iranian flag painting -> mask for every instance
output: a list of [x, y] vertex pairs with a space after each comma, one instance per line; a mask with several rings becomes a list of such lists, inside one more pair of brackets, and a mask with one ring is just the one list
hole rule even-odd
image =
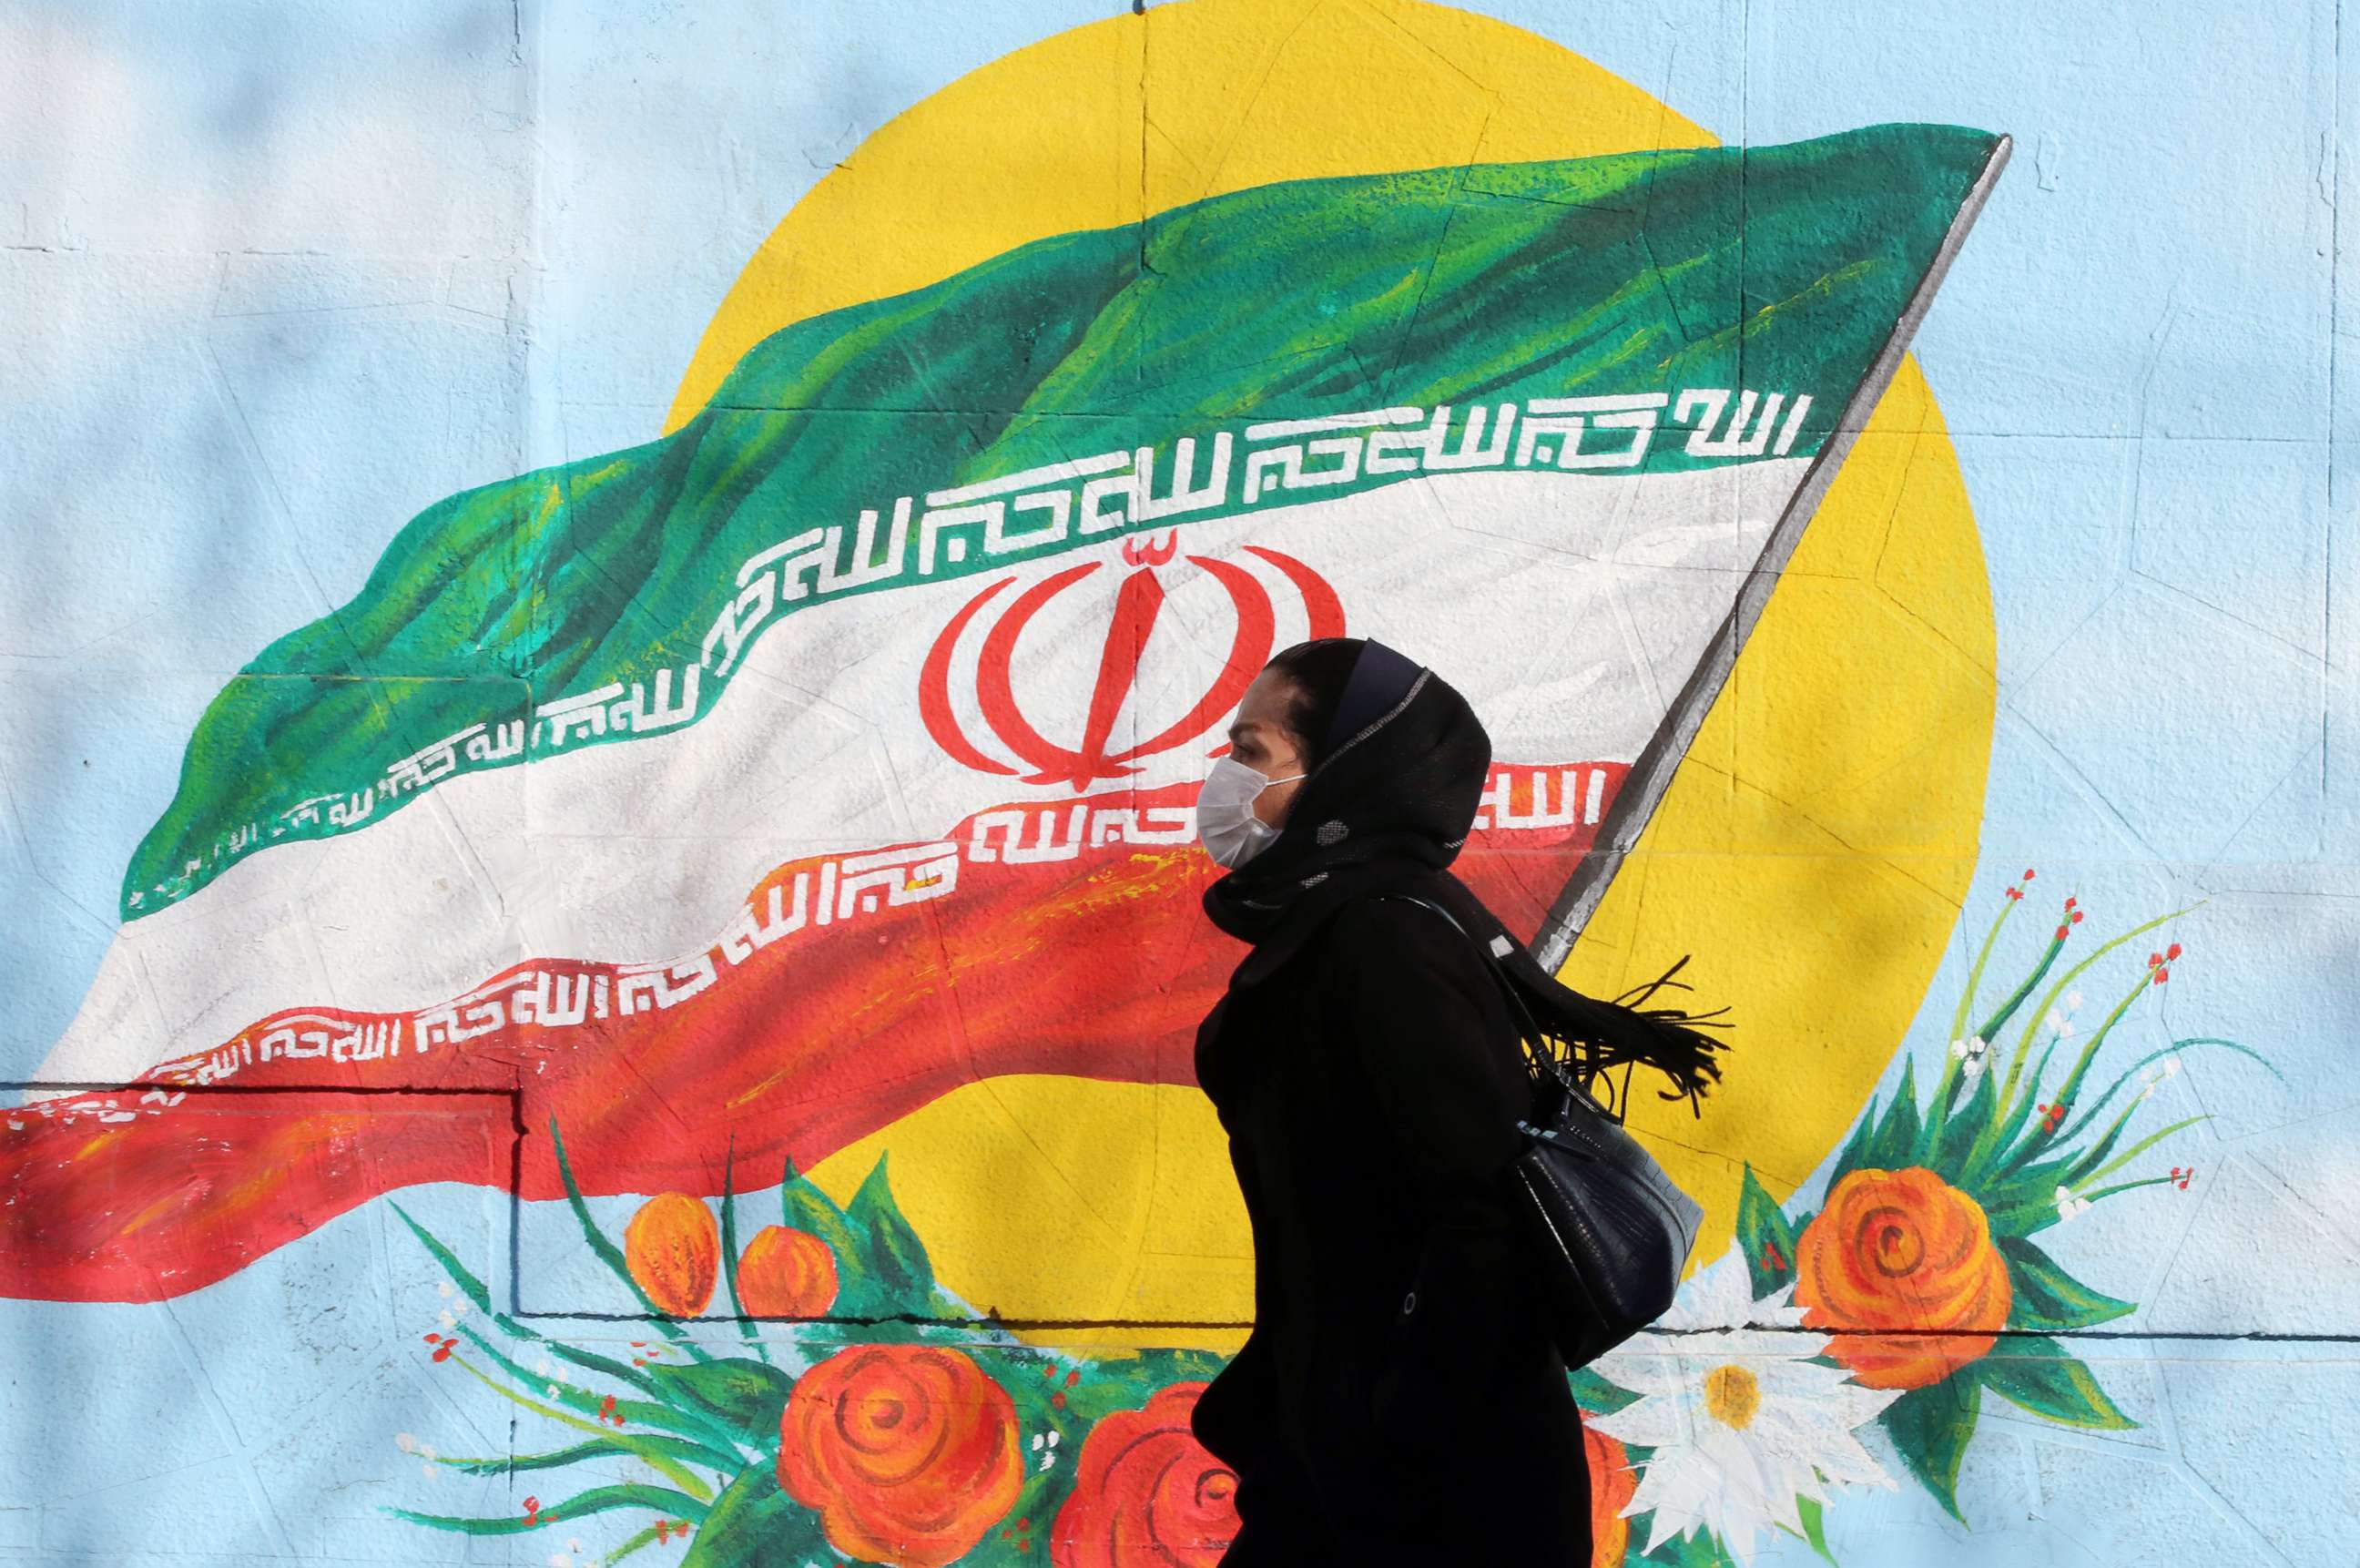
[[189, 739], [177, 793], [126, 869], [117, 936], [82, 1009], [0, 1132], [0, 1290], [13, 1298], [147, 1301], [198, 1289], [370, 1199], [421, 1182], [509, 1183], [525, 1201], [565, 1196], [548, 1127], [562, 1124], [572, 1176], [586, 1192], [720, 1192], [727, 1168], [809, 1165], [967, 1082], [1021, 1072], [1188, 1085], [1192, 1033], [1244, 950], [1205, 921], [1191, 802], [1243, 689], [1277, 649], [1310, 636], [1375, 635], [1446, 675], [1485, 719], [1496, 763], [1460, 873], [1556, 965], [1643, 828], [2005, 156], [2004, 137], [1912, 124], [1766, 148], [1667, 151], [1277, 183], [1019, 247], [926, 288], [795, 323], [749, 351], [703, 411], [665, 438], [449, 497], [412, 519], [347, 606], [265, 648], [212, 702]]

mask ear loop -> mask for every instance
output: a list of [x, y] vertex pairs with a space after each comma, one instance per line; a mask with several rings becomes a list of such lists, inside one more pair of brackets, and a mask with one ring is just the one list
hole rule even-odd
[[[1307, 772], [1282, 778], [1267, 780], [1261, 788], [1265, 789], [1276, 784], [1299, 780], [1309, 776]], [[1284, 824], [1281, 824], [1276, 830], [1283, 831]], [[1261, 793], [1261, 789], [1256, 791], [1257, 795]], [[1266, 823], [1264, 826], [1273, 826]]]

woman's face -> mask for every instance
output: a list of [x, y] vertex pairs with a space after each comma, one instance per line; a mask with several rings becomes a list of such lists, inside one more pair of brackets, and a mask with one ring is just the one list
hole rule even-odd
[[1305, 772], [1300, 744], [1284, 725], [1286, 705], [1295, 689], [1294, 683], [1278, 671], [1264, 669], [1247, 688], [1228, 734], [1235, 760], [1269, 778], [1288, 780], [1263, 790], [1254, 798], [1253, 810], [1260, 820], [1272, 827], [1284, 826], [1287, 811], [1303, 781], [1287, 777]]

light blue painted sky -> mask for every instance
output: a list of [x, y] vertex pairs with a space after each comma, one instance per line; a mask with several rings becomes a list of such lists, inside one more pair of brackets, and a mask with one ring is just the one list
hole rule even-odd
[[[122, 865], [170, 795], [185, 735], [224, 677], [277, 635], [347, 597], [407, 517], [452, 490], [650, 437], [709, 314], [753, 247], [812, 181], [887, 117], [978, 64], [1110, 7], [1038, 4], [558, 5], [186, 5], [0, 4], [0, 1077], [28, 1072], [72, 1014], [108, 938]], [[2360, 93], [2340, 71], [2334, 5], [2251, 5], [1630, 0], [1619, 5], [1482, 5], [1640, 83], [1729, 141], [1780, 142], [1884, 120], [1956, 121], [2013, 133], [2016, 155], [1916, 344], [1954, 434], [1990, 557], [2003, 687], [1973, 928], [2007, 877], [2029, 864], [2114, 920], [2204, 898], [2157, 1031], [2236, 1036], [2273, 1053], [2289, 1086], [2240, 1071], [2191, 1070], [2220, 1189], [2167, 1212], [2119, 1266], [2144, 1275], [2154, 1327], [2245, 1311], [2256, 1327], [2360, 1329], [2360, 1236], [2338, 1199], [2360, 1186], [2344, 1066], [2355, 1026], [2352, 636], [2332, 611], [2352, 590], [2352, 488], [2336, 462], [2355, 436], [2336, 214], [2360, 167], [2339, 154]], [[2300, 1405], [2295, 1373], [2125, 1348], [2170, 1419], [2174, 1475], [2206, 1477], [2174, 1529], [2249, 1542], [2230, 1520], [2256, 1516], [2284, 1561], [2349, 1557], [2354, 1538], [2292, 1522], [2322, 1477], [2208, 1435], [2253, 1398]], [[344, 1389], [269, 1305], [363, 1229], [348, 1218], [315, 1255], [295, 1252], [182, 1310], [191, 1345], [257, 1333], [256, 1376], [304, 1368], [302, 1397], [389, 1409], [419, 1396], [404, 1378]], [[2137, 1549], [2138, 1519], [2090, 1500], [2143, 1473], [2103, 1443], [2060, 1446], [2000, 1432], [1977, 1463], [2016, 1464], [2111, 1563]], [[274, 1486], [249, 1460], [258, 1412], [196, 1378], [188, 1392], [222, 1446], [185, 1489], [194, 1538], [228, 1540]], [[2311, 1267], [2264, 1292], [2186, 1287], [2174, 1266], [2214, 1247], [2234, 1277], [2241, 1230], [2295, 1223]], [[18, 1306], [0, 1320], [100, 1364], [110, 1327]], [[0, 1476], [57, 1479], [29, 1433], [0, 1428]], [[1915, 1043], [1939, 1050], [1960, 966], [1957, 940]], [[2008, 1561], [2005, 1529], [1957, 1560]]]

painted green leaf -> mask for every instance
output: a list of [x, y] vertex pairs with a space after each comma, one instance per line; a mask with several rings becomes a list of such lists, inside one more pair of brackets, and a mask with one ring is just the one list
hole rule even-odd
[[2074, 1115], [2062, 1135], [2070, 1139], [2092, 1124], [2133, 1077], [2146, 1075], [2156, 1063], [2183, 1051], [2208, 1047], [2224, 1048], [2255, 1063], [2283, 1083], [2284, 1076], [2264, 1056], [2234, 1040], [2206, 1036], [2179, 1037], [2130, 1063], [2100, 1094], [2085, 1094], [2073, 1108]]
[[680, 1568], [803, 1568], [809, 1562], [837, 1563], [838, 1557], [825, 1541], [817, 1517], [782, 1491], [772, 1464], [758, 1464], [742, 1472], [720, 1496], [693, 1538]]
[[2014, 1148], [2021, 1132], [2044, 1097], [2038, 1087], [2054, 1053], [2054, 1040], [2034, 1060], [2030, 1072], [2022, 1078], [2015, 1091], [2015, 1097], [1995, 1134], [1983, 1143], [1977, 1168], [1961, 1173], [1973, 1179], [1994, 1163], [2005, 1163], [2008, 1152]]
[[610, 1438], [594, 1439], [560, 1449], [538, 1453], [513, 1454], [476, 1459], [444, 1457], [437, 1462], [465, 1474], [496, 1475], [559, 1468], [586, 1460], [606, 1458], [631, 1459], [653, 1452], [692, 1464], [709, 1464], [715, 1457], [713, 1451], [694, 1442], [657, 1433], [639, 1433], [628, 1442]]
[[1872, 1141], [1865, 1158], [1868, 1168], [1891, 1170], [1907, 1168], [1914, 1162], [1920, 1126], [1914, 1072], [1914, 1062], [1906, 1062], [1902, 1082]]
[[2023, 1165], [1973, 1194], [1984, 1207], [1994, 1235], [2024, 1235], [2055, 1220], [2055, 1191], [2071, 1163], [2070, 1158], [2056, 1158]]
[[766, 1445], [775, 1443], [781, 1414], [793, 1380], [779, 1368], [753, 1358], [735, 1357], [686, 1365], [659, 1365], [649, 1367], [659, 1391], [673, 1402], [715, 1417], [746, 1440]]
[[557, 1120], [552, 1116], [549, 1128], [554, 1157], [570, 1206], [593, 1254], [619, 1279], [650, 1315], [660, 1311], [631, 1275], [624, 1253], [602, 1232], [590, 1213], [585, 1200], [574, 1178]]
[[2001, 1235], [1995, 1243], [2007, 1262], [2014, 1297], [2007, 1326], [2047, 1333], [2090, 1327], [2125, 1315], [2136, 1310], [2136, 1305], [2092, 1290], [2070, 1276], [2037, 1245], [2021, 1236]]
[[1966, 1522], [1956, 1503], [1957, 1478], [1963, 1455], [1975, 1430], [1980, 1409], [1980, 1370], [1986, 1363], [1979, 1362], [1959, 1371], [1946, 1381], [1909, 1391], [1886, 1408], [1879, 1419], [1909, 1472], [1954, 1519]]
[[1987, 1041], [1996, 1039], [1999, 1031], [2005, 1027], [2049, 973], [2062, 949], [2061, 941], [2051, 941], [2030, 973], [1983, 1023], [1974, 1033]]
[[843, 1210], [806, 1176], [799, 1174], [789, 1161], [781, 1183], [781, 1218], [786, 1227], [811, 1234], [825, 1243], [835, 1255], [839, 1276], [840, 1294], [852, 1290], [862, 1265], [862, 1251], [854, 1229]]
[[1834, 1568], [1840, 1568], [1829, 1547], [1826, 1538], [1822, 1506], [1816, 1498], [1799, 1495], [1797, 1498], [1797, 1513], [1803, 1526], [1804, 1538], [1816, 1553]]
[[605, 1568], [626, 1562], [643, 1550], [661, 1544], [675, 1543], [685, 1538], [672, 1530], [673, 1521], [665, 1519], [646, 1527], [628, 1537], [597, 1562]]
[[1965, 1106], [1931, 1126], [1922, 1140], [1920, 1163], [1953, 1180], [1963, 1168], [1968, 1154], [1979, 1136], [1989, 1127], [1997, 1112], [1996, 1089], [1992, 1073], [1982, 1071]]
[[428, 1251], [455, 1285], [479, 1310], [490, 1313], [493, 1310], [487, 1288], [436, 1237], [398, 1203], [388, 1201], [388, 1205], [414, 1236]]
[[1983, 1384], [2025, 1409], [2059, 1422], [2100, 1430], [2128, 1430], [2138, 1425], [2117, 1408], [2099, 1386], [2088, 1365], [2070, 1355], [2054, 1339], [2038, 1336], [2012, 1341], [2004, 1346], [2005, 1354], [1989, 1354], [1977, 1364]]
[[[537, 1399], [588, 1418], [617, 1417], [632, 1428], [633, 1436], [615, 1436], [611, 1441], [663, 1468], [663, 1450], [647, 1444], [642, 1428], [654, 1427], [675, 1432], [691, 1441], [705, 1456], [693, 1461], [727, 1470], [739, 1462], [729, 1431], [700, 1413], [656, 1398], [642, 1400], [603, 1394], [595, 1388], [527, 1369], [468, 1321], [460, 1321], [455, 1332], [517, 1387], [512, 1388], [493, 1381], [492, 1386], [504, 1398], [529, 1403]], [[552, 1356], [590, 1367], [605, 1359], [576, 1351], [560, 1341], [541, 1341]], [[618, 1376], [652, 1395], [655, 1383], [644, 1369], [624, 1368]]]
[[1841, 1153], [1833, 1168], [1830, 1182], [1841, 1179], [1843, 1175], [1869, 1163], [1869, 1150], [1879, 1118], [1878, 1103], [1872, 1095]]
[[885, 1157], [882, 1153], [845, 1212], [858, 1245], [861, 1266], [858, 1288], [846, 1288], [842, 1310], [850, 1315], [931, 1314], [934, 1310], [934, 1275], [924, 1246], [891, 1196]]
[[1602, 1415], [1612, 1415], [1636, 1401], [1638, 1395], [1613, 1384], [1587, 1366], [1569, 1372], [1568, 1381], [1577, 1403], [1584, 1411]]
[[1795, 1234], [1779, 1206], [1761, 1184], [1748, 1164], [1743, 1168], [1735, 1231], [1746, 1263], [1754, 1299], [1765, 1297], [1792, 1280], [1796, 1255]]
[[492, 1519], [432, 1515], [401, 1508], [388, 1508], [388, 1513], [410, 1523], [470, 1535], [513, 1535], [622, 1508], [642, 1508], [694, 1520], [705, 1517], [706, 1506], [683, 1493], [665, 1487], [641, 1484], [627, 1484], [592, 1488], [539, 1512], [529, 1520], [523, 1514]]
[[684, 1331], [658, 1308], [631, 1275], [624, 1253], [600, 1230], [574, 1176], [556, 1117], [551, 1116], [549, 1126], [552, 1150], [568, 1201], [592, 1253], [619, 1278], [663, 1333], [679, 1344], [694, 1360], [708, 1360], [708, 1354], [688, 1338]]
[[[1658, 1565], [1662, 1568], [1736, 1568], [1726, 1552], [1710, 1530], [1699, 1528], [1693, 1534], [1670, 1537], [1645, 1555], [1633, 1554], [1625, 1561]], [[1646, 1522], [1653, 1518], [1651, 1512], [1633, 1517], [1631, 1538], [1634, 1543], [1646, 1538]]]

